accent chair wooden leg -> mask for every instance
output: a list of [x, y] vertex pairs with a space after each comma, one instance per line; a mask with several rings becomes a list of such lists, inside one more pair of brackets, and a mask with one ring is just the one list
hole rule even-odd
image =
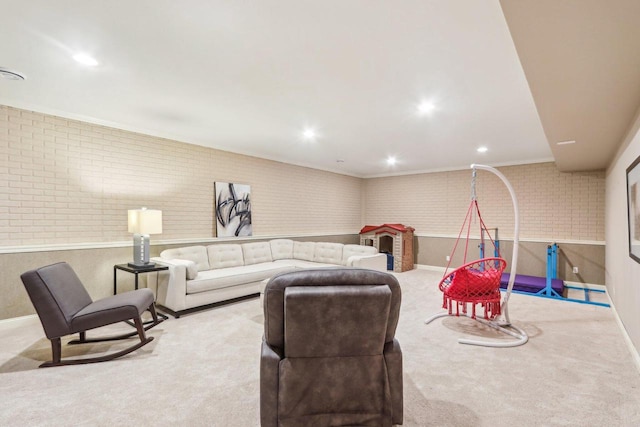
[[157, 313], [155, 309], [155, 304], [153, 303], [149, 306], [149, 310], [152, 316], [153, 321], [154, 325], [156, 323], [158, 323], [158, 318]]
[[59, 337], [49, 340], [51, 341], [52, 351], [52, 362], [55, 366], [55, 364], [59, 364], [61, 360], [61, 340]]
[[[52, 346], [53, 360], [51, 361], [45, 362], [40, 365], [41, 368], [70, 365], [84, 364], [102, 362], [121, 357], [132, 352], [153, 341], [154, 337], [144, 338], [144, 339], [132, 346], [120, 351], [102, 356], [89, 358], [75, 359], [61, 359], [61, 338], [51, 339]], [[138, 333], [144, 336], [144, 328], [142, 328], [142, 321], [139, 319], [134, 319], [139, 326], [137, 334]], [[129, 334], [130, 337], [136, 334], [134, 331], [133, 335]]]
[[137, 317], [133, 319], [139, 336], [141, 341], [145, 341], [146, 340], [146, 336], [144, 326], [140, 316]]

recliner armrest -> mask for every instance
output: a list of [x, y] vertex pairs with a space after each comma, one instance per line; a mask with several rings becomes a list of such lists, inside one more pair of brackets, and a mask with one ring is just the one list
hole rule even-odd
[[282, 357], [275, 348], [270, 347], [266, 342], [263, 336], [260, 365], [260, 411], [261, 427], [278, 427], [278, 409], [279, 365]]
[[392, 420], [394, 424], [403, 424], [403, 387], [402, 352], [399, 342], [394, 337], [394, 340], [386, 343], [383, 352], [388, 374], [389, 385], [390, 389], [392, 409]]

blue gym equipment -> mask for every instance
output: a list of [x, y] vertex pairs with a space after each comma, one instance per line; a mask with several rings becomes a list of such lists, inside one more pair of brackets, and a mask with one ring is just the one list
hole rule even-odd
[[[592, 289], [565, 284], [563, 280], [557, 278], [557, 271], [558, 253], [559, 247], [557, 242], [547, 246], [546, 278], [540, 277], [517, 274], [513, 286], [513, 292], [566, 301], [601, 306], [610, 308], [610, 304], [592, 300], [592, 293], [603, 294], [607, 291], [599, 289]], [[569, 298], [564, 296], [566, 289], [584, 291], [584, 299]], [[494, 228], [495, 256], [499, 257], [499, 247], [498, 230]], [[501, 289], [506, 289], [510, 276], [508, 273], [503, 273], [501, 281]], [[481, 236], [481, 241], [479, 245], [480, 254], [480, 258], [484, 258], [484, 236]]]

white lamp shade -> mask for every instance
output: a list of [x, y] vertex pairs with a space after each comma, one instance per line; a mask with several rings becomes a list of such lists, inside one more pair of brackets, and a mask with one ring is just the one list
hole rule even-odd
[[149, 234], [158, 234], [162, 233], [162, 211], [143, 208], [143, 209], [128, 210], [128, 229], [129, 233], [148, 235]]

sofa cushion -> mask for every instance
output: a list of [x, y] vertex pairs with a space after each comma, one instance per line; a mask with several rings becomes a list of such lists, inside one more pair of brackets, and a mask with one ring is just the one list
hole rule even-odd
[[187, 281], [186, 285], [187, 289], [187, 294], [191, 294], [229, 287], [258, 282], [270, 278], [276, 274], [283, 272], [292, 271], [293, 267], [283, 264], [270, 263], [252, 264], [252, 265], [209, 270], [199, 273], [197, 279]]
[[294, 245], [294, 241], [289, 239], [275, 239], [270, 241], [271, 251], [273, 260], [288, 259], [294, 258], [293, 251]]
[[207, 249], [203, 246], [191, 246], [182, 248], [166, 249], [160, 253], [160, 257], [167, 260], [178, 259], [189, 260], [194, 262], [198, 272], [210, 269], [209, 260], [207, 254]]
[[207, 250], [209, 258], [209, 262], [211, 269], [230, 268], [228, 267], [244, 266], [244, 261], [241, 244], [215, 244], [207, 247]]
[[341, 264], [346, 266], [348, 260], [351, 256], [366, 255], [374, 255], [378, 253], [378, 249], [372, 246], [368, 246], [352, 244], [347, 244], [343, 246], [343, 251]]
[[342, 263], [343, 244], [339, 243], [317, 242], [315, 244], [315, 249], [313, 261], [321, 263], [327, 263], [339, 265]]
[[241, 244], [242, 250], [243, 251], [244, 265], [249, 265], [273, 261], [271, 250], [270, 242], [253, 242], [249, 243], [245, 243]]
[[314, 256], [315, 242], [304, 242], [294, 241], [293, 248], [293, 258], [301, 260], [312, 261], [314, 260]]

